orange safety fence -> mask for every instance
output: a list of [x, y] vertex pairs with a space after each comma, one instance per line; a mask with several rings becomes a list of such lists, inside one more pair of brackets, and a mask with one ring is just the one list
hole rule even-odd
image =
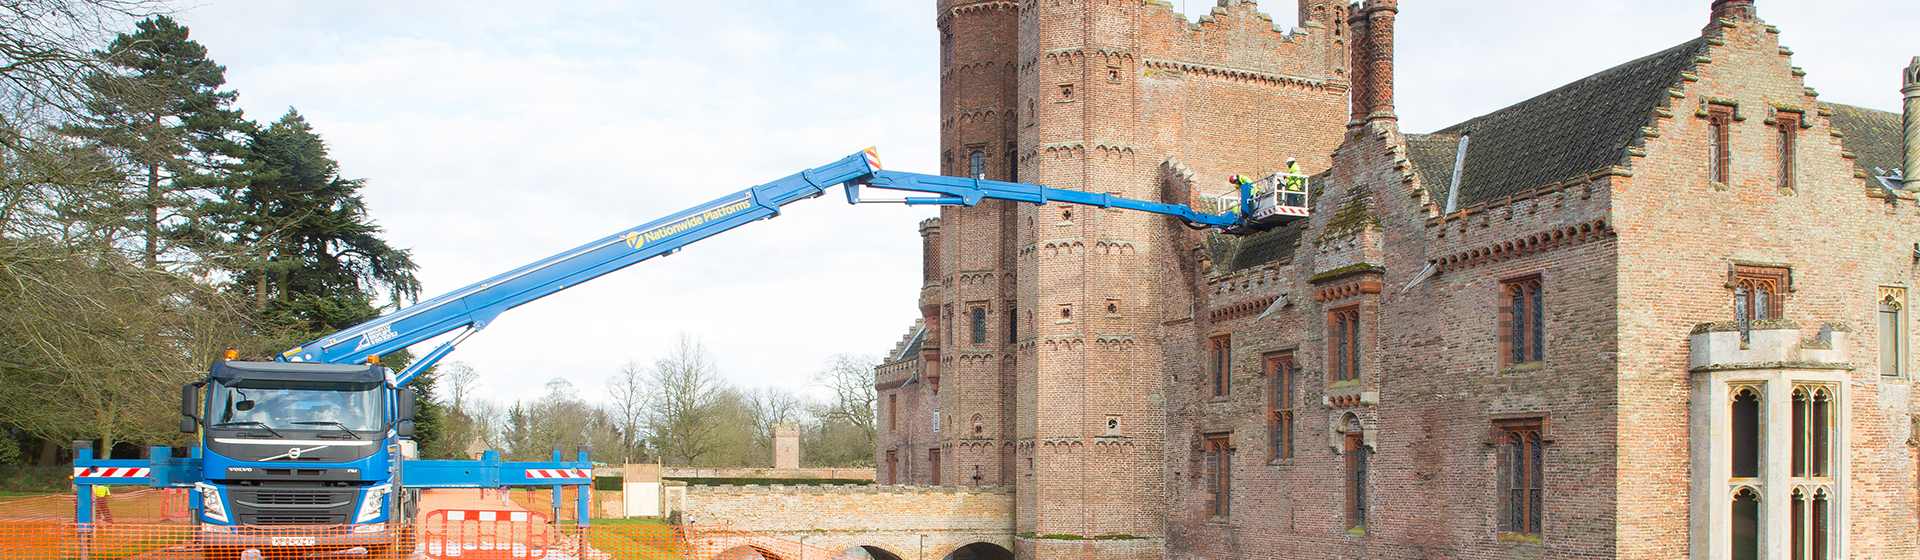
[[[551, 487], [530, 486], [513, 488], [510, 492], [511, 501], [527, 510], [545, 513], [553, 511], [551, 502], [552, 494]], [[578, 493], [585, 487], [581, 484], [563, 487], [558, 519], [562, 521], [577, 520], [577, 503]], [[622, 493], [618, 491], [591, 491], [589, 498], [592, 502], [591, 512], [603, 512], [608, 511], [606, 504], [610, 499], [617, 499]]]
[[[530, 520], [519, 527], [432, 527], [427, 523], [397, 526], [391, 531], [355, 533], [350, 526], [301, 526], [249, 527], [236, 532], [211, 532], [192, 525], [101, 523], [88, 527], [72, 523], [0, 523], [0, 555], [11, 559], [34, 560], [278, 560], [283, 559], [494, 560], [859, 560], [852, 555], [727, 527], [548, 524]], [[490, 539], [488, 548], [464, 546]], [[524, 541], [496, 540], [505, 535]]]
[[[142, 488], [137, 490], [119, 490], [94, 500], [94, 521], [114, 523], [186, 523], [191, 521], [191, 513], [188, 507], [189, 494], [186, 489], [170, 488], [160, 489]], [[0, 522], [46, 521], [51, 522], [75, 521], [76, 511], [74, 494], [54, 494], [16, 499], [0, 499]]]

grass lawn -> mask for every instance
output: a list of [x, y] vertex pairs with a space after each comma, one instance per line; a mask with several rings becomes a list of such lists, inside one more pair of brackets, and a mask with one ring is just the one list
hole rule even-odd
[[48, 495], [53, 493], [41, 492], [22, 492], [0, 491], [0, 501], [23, 498], [36, 497]]
[[594, 519], [586, 530], [589, 545], [620, 560], [679, 560], [681, 556], [678, 537], [660, 518], [630, 518], [626, 519]]
[[[637, 518], [613, 519], [592, 519], [590, 525], [595, 526], [607, 525], [612, 526], [666, 526], [667, 524], [663, 518], [653, 517], [641, 517]], [[568, 521], [567, 524], [571, 524], [574, 522]]]

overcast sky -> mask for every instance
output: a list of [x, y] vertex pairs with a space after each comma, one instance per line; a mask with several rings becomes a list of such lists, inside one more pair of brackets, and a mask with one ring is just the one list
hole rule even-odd
[[[204, 0], [177, 16], [220, 64], [248, 117], [265, 123], [296, 107], [326, 140], [345, 177], [367, 179], [363, 194], [390, 243], [411, 249], [430, 297], [725, 194], [876, 146], [888, 168], [937, 173], [938, 63], [933, 0], [326, 1]], [[850, 206], [831, 196], [787, 206], [783, 217], [747, 226], [508, 312], [451, 356], [483, 374], [482, 397], [504, 400], [535, 398], [551, 378], [562, 377], [596, 400], [605, 380], [631, 359], [650, 364], [684, 331], [703, 340], [728, 378], [739, 385], [802, 387], [833, 353], [880, 354], [893, 347], [918, 315], [919, 260], [917, 224], [937, 211], [893, 205]], [[1427, 132], [1512, 104], [1584, 76], [1694, 38], [1707, 21], [1709, 0], [1404, 0], [1398, 22], [1397, 101], [1404, 131]], [[1778, 27], [1822, 99], [1897, 112], [1901, 70], [1920, 49], [1920, 0], [1759, 1], [1760, 16]], [[1296, 21], [1294, 1], [1267, 0], [1260, 6], [1280, 23]], [[1171, 0], [1195, 19], [1216, 4], [1212, 0]]]

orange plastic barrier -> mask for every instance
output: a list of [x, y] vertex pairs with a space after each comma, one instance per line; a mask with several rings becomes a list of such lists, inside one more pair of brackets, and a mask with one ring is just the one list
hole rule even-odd
[[[464, 548], [467, 542], [478, 543], [478, 523], [437, 517], [433, 521], [397, 527], [396, 547], [324, 545], [354, 537], [349, 526], [290, 526], [245, 528], [239, 533], [212, 533], [192, 525], [164, 524], [97, 523], [87, 527], [72, 523], [0, 523], [0, 557], [28, 560], [203, 560], [207, 558], [277, 560], [330, 558], [364, 560], [529, 559], [560, 560], [859, 560], [843, 553], [730, 528], [634, 525], [552, 525], [530, 517], [528, 521], [493, 521], [496, 536], [514, 535], [527, 540], [523, 544], [494, 539], [495, 548]], [[235, 548], [242, 539], [249, 543], [281, 543], [286, 546], [255, 544]], [[437, 551], [431, 545], [436, 539], [443, 544]], [[474, 529], [472, 534], [453, 532], [456, 527], [463, 531]], [[461, 547], [446, 546], [459, 541]]]
[[424, 554], [438, 560], [526, 560], [546, 558], [548, 545], [552, 542], [547, 516], [536, 512], [517, 510], [436, 510], [428, 513], [420, 524], [423, 534]]
[[[95, 501], [95, 521], [126, 523], [187, 523], [191, 521], [187, 489], [159, 489], [143, 488], [136, 490], [121, 489]], [[75, 515], [75, 497], [70, 494], [49, 495], [0, 501], [0, 522], [72, 522]]]

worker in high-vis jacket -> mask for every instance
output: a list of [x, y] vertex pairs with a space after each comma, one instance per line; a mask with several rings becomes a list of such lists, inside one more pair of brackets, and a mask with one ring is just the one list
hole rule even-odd
[[1280, 183], [1284, 198], [1283, 205], [1298, 207], [1304, 205], [1305, 185], [1304, 177], [1295, 158], [1290, 157], [1286, 160], [1287, 166], [1287, 174]]

